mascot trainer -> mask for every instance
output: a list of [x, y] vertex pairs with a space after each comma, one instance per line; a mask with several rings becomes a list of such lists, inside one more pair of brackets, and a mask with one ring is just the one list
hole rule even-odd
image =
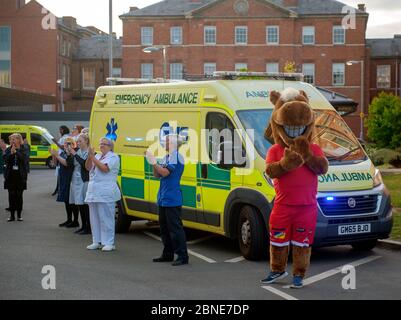
[[288, 275], [286, 268], [290, 244], [292, 244], [293, 260], [293, 281], [292, 288], [301, 288], [303, 284], [303, 279], [310, 264], [311, 246], [313, 242], [317, 220], [317, 198], [318, 176], [328, 172], [328, 161], [320, 147], [311, 143], [314, 126], [314, 113], [309, 104], [309, 100], [305, 92], [296, 90], [292, 88], [288, 88], [281, 92], [272, 91], [269, 98], [275, 107], [268, 127], [265, 133], [265, 138], [269, 140], [273, 139], [275, 144], [269, 149], [266, 159], [266, 173], [273, 180], [276, 196], [270, 218], [269, 228], [270, 232], [270, 263], [271, 271], [267, 278], [260, 282], [269, 284], [282, 279]]

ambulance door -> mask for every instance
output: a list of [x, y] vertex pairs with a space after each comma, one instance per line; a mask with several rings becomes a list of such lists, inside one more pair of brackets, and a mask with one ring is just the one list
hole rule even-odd
[[229, 144], [233, 143], [234, 137], [237, 133], [236, 128], [229, 114], [219, 109], [214, 110], [210, 109], [204, 110], [201, 117], [201, 122], [204, 129], [201, 145], [201, 162], [199, 168], [200, 174], [199, 181], [202, 188], [203, 220], [210, 230], [216, 232], [224, 232], [224, 209], [227, 197], [233, 189], [243, 185], [243, 175], [237, 175], [234, 167], [230, 168], [217, 164], [218, 153], [222, 144]]
[[51, 146], [51, 145], [48, 141], [41, 133], [35, 132], [30, 130], [30, 149], [31, 147], [30, 154], [30, 162], [38, 164], [45, 164], [49, 155], [49, 151], [48, 151]]

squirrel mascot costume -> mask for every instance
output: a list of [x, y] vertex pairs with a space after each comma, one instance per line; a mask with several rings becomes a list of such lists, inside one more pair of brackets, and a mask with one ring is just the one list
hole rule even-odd
[[271, 272], [261, 283], [272, 283], [288, 276], [286, 269], [290, 243], [292, 244], [293, 262], [293, 288], [300, 288], [304, 285], [302, 281], [310, 264], [311, 246], [313, 242], [317, 219], [317, 198], [318, 176], [328, 172], [328, 161], [320, 147], [311, 143], [314, 126], [314, 113], [309, 104], [309, 100], [305, 92], [296, 90], [291, 87], [281, 92], [272, 91], [269, 98], [275, 107], [268, 127], [265, 132], [265, 138], [270, 141], [274, 140], [274, 145], [269, 149], [266, 159], [266, 173], [273, 180], [276, 196], [270, 218], [269, 226], [270, 234], [270, 262]]

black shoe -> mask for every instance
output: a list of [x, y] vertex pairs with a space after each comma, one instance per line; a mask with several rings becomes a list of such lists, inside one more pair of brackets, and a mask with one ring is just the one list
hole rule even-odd
[[91, 230], [85, 229], [84, 229], [78, 234], [83, 235], [87, 235], [91, 234]]
[[11, 211], [10, 207], [4, 209], [9, 212]]
[[52, 196], [55, 196], [58, 192], [57, 188], [52, 194]]
[[175, 260], [172, 264], [172, 266], [176, 266], [187, 265], [189, 263], [188, 259], [179, 259]]
[[17, 220], [20, 222], [24, 221], [23, 220], [22, 216], [21, 218], [20, 216]]
[[64, 227], [69, 228], [76, 228], [80, 226], [78, 222], [72, 222], [68, 224]]
[[69, 224], [73, 222], [71, 221], [67, 221], [69, 220], [65, 221], [64, 223], [59, 224], [59, 227], [64, 227]]
[[76, 234], [79, 234], [85, 230], [82, 228], [81, 228], [73, 232]]
[[7, 222], [11, 222], [15, 221], [15, 217], [11, 217], [7, 219]]
[[162, 256], [158, 258], [154, 258], [153, 261], [154, 262], [172, 262], [174, 259], [174, 257], [166, 257]]

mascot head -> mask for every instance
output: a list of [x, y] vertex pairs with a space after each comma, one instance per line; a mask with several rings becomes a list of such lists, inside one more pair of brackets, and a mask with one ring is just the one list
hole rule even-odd
[[282, 145], [284, 147], [288, 147], [293, 144], [295, 138], [302, 136], [311, 141], [314, 128], [314, 113], [309, 104], [309, 99], [304, 91], [291, 88], [288, 88], [280, 93], [276, 91], [272, 91], [269, 98], [275, 107], [269, 124], [265, 132], [265, 138], [271, 142]]

